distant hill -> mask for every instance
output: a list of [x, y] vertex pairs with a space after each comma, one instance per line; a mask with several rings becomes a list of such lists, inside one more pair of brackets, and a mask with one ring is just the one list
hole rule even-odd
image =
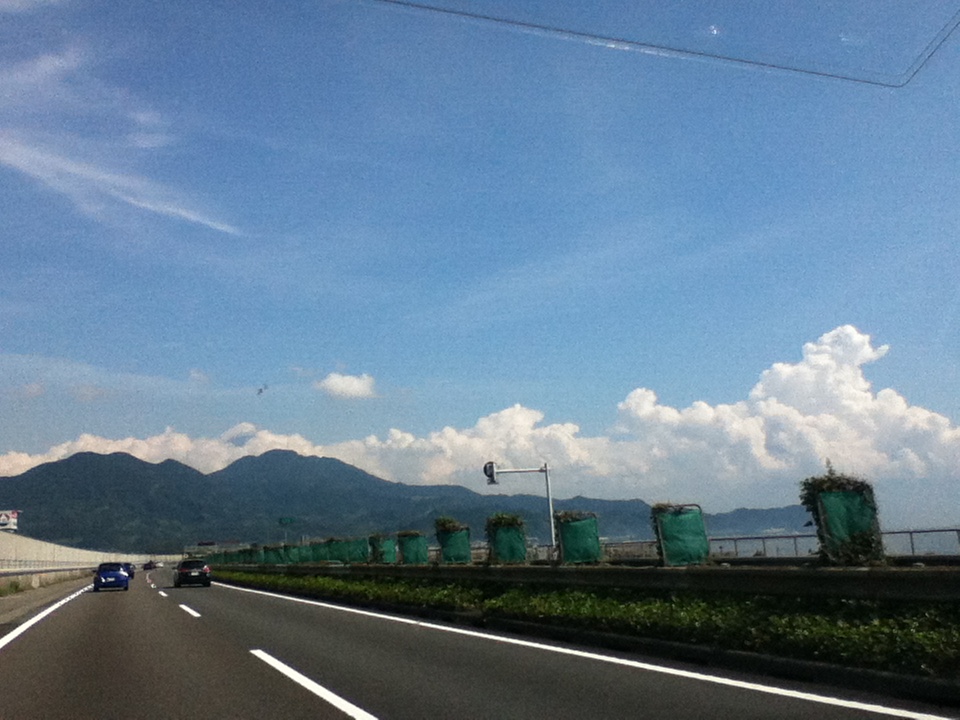
[[[473, 528], [474, 537], [482, 538], [485, 518], [498, 511], [522, 514], [530, 536], [547, 543], [549, 533], [546, 498], [532, 495], [482, 495], [460, 486], [416, 486], [386, 481], [333, 458], [304, 457], [290, 451], [274, 450], [257, 457], [243, 457], [222, 470], [207, 475], [171, 459], [154, 465], [120, 452], [108, 455], [83, 453], [36, 467], [16, 477], [0, 478], [0, 508], [21, 509], [19, 529], [26, 536], [77, 547], [136, 552], [174, 552], [199, 541], [275, 542], [310, 537], [346, 537], [411, 529], [432, 533], [435, 517], [449, 515]], [[580, 497], [554, 501], [555, 511], [572, 510], [596, 512], [602, 536], [612, 539], [650, 539], [649, 505], [641, 500], [612, 501]], [[810, 532], [803, 526], [809, 517], [800, 505], [769, 510], [742, 510], [705, 517], [709, 535], [748, 535], [775, 532]], [[279, 525], [279, 518], [294, 519], [291, 524]]]

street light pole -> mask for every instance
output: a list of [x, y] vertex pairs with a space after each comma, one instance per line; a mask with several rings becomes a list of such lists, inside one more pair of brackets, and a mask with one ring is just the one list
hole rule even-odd
[[499, 484], [496, 478], [499, 474], [522, 473], [542, 473], [545, 478], [549, 517], [550, 537], [550, 560], [556, 559], [556, 537], [552, 494], [547, 463], [545, 461], [542, 467], [538, 468], [506, 469], [502, 469], [497, 466], [495, 462], [491, 461], [484, 465], [484, 473], [488, 479], [488, 484]]

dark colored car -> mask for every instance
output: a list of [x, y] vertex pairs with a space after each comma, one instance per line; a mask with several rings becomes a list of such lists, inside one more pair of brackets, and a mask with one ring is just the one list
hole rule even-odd
[[156, 568], [156, 564], [154, 561], [150, 560], [150, 561], [145, 562], [143, 566], [143, 570], [147, 571], [148, 570], [152, 570]]
[[173, 579], [174, 587], [180, 587], [187, 584], [200, 584], [208, 588], [211, 583], [211, 572], [209, 567], [204, 560], [194, 559], [187, 559], [179, 562], [174, 570], [174, 575]]
[[133, 579], [135, 576], [135, 565], [131, 563], [127, 562], [120, 563], [126, 571], [130, 579]]
[[100, 564], [94, 576], [94, 592], [98, 592], [102, 589], [116, 589], [129, 590], [129, 582], [130, 576], [124, 568], [122, 563], [112, 562]]

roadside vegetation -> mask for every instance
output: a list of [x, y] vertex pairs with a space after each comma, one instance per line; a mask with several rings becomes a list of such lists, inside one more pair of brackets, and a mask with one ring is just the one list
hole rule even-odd
[[540, 589], [396, 580], [363, 580], [322, 577], [292, 577], [221, 570], [216, 579], [233, 584], [322, 599], [385, 606], [412, 606], [473, 613], [479, 618], [497, 617], [649, 638], [839, 664], [848, 666], [960, 681], [960, 607], [946, 603], [931, 603], [711, 595], [688, 593], [638, 593], [634, 591]]
[[[825, 564], [850, 566], [883, 564], [884, 560], [883, 542], [877, 517], [877, 504], [871, 484], [862, 477], [838, 473], [827, 459], [825, 474], [806, 478], [800, 484], [800, 501], [812, 517], [817, 530], [820, 560]], [[826, 498], [833, 498], [830, 502], [838, 516], [831, 524], [824, 516]]]
[[14, 580], [1, 585], [0, 586], [0, 597], [15, 594], [21, 592], [25, 589], [19, 581]]

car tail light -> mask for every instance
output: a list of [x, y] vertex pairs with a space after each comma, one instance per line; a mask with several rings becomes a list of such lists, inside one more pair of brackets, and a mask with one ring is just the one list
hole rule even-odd
[[205, 565], [202, 569], [203, 572], [206, 573], [210, 573], [210, 569], [208, 565]]

